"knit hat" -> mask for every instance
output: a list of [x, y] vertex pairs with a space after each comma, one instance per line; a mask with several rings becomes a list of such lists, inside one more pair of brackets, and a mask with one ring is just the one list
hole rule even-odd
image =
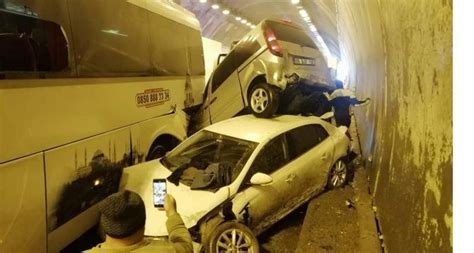
[[109, 196], [99, 204], [99, 209], [101, 214], [100, 221], [105, 233], [110, 236], [117, 239], [128, 237], [144, 227], [146, 216], [144, 203], [140, 196], [136, 193], [131, 191], [127, 190], [115, 193]]

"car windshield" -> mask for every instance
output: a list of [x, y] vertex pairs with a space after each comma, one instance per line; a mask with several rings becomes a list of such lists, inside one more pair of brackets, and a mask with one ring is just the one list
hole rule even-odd
[[198, 189], [216, 191], [221, 187], [229, 184], [235, 180], [241, 171], [253, 151], [258, 144], [256, 143], [204, 130], [195, 134], [178, 147], [166, 155], [161, 161], [163, 165], [173, 172], [168, 178], [169, 181], [177, 185], [181, 183], [191, 187], [191, 189]]
[[277, 39], [280, 40], [295, 43], [300, 45], [317, 49], [317, 47], [313, 41], [305, 32], [305, 31], [296, 27], [282, 23], [270, 21], [267, 21], [266, 25], [271, 28], [274, 32]]

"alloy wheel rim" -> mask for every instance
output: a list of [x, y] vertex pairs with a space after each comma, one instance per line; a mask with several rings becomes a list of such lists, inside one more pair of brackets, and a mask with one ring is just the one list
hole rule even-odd
[[245, 232], [238, 229], [232, 228], [234, 229], [229, 229], [220, 234], [218, 238], [216, 248], [216, 252], [221, 253], [221, 252], [230, 253], [250, 253], [254, 252], [253, 248], [254, 246], [251, 239]]
[[260, 113], [264, 111], [267, 107], [269, 102], [269, 95], [267, 91], [265, 89], [261, 88], [257, 88], [252, 92], [251, 101], [251, 106], [254, 111], [258, 113]]
[[346, 180], [347, 172], [346, 166], [343, 161], [338, 161], [335, 165], [331, 178], [331, 183], [333, 187], [338, 187], [342, 185], [345, 181]]

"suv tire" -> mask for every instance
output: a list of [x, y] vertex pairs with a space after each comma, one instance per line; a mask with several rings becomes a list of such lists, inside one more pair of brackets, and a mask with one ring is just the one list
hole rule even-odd
[[277, 90], [266, 83], [259, 83], [255, 85], [249, 95], [248, 100], [249, 107], [251, 111], [256, 117], [263, 118], [269, 118], [273, 116], [276, 112], [278, 108], [279, 104], [279, 95]]

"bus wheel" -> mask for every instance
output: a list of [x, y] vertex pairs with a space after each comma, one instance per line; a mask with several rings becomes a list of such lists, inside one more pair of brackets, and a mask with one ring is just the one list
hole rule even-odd
[[148, 154], [146, 158], [146, 161], [148, 161], [156, 159], [161, 157], [165, 155], [168, 150], [164, 145], [158, 144], [154, 146]]

